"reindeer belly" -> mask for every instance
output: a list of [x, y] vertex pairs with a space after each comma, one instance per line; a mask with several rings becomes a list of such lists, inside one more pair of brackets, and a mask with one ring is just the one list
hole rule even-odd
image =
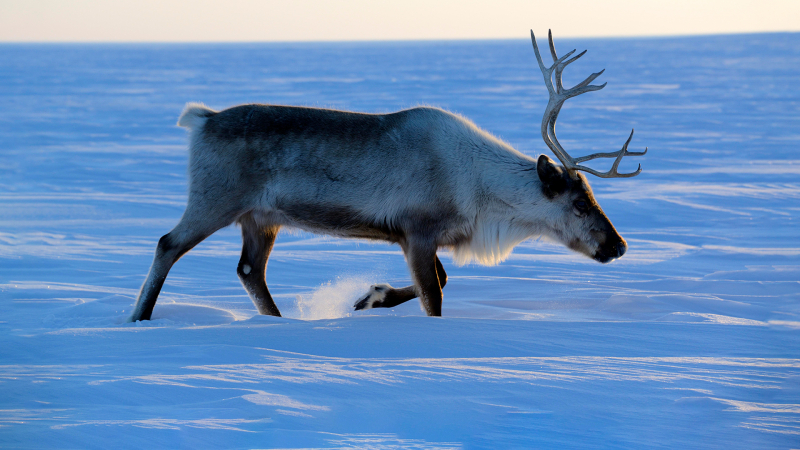
[[362, 212], [349, 206], [296, 201], [281, 201], [276, 207], [273, 214], [282, 225], [294, 227], [315, 233], [345, 237], [369, 239], [397, 242], [402, 238], [403, 234], [401, 230], [393, 229], [387, 224], [369, 218]]

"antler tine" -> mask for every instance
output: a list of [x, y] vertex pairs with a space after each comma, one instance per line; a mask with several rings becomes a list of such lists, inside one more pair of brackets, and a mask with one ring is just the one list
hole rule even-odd
[[[552, 79], [553, 70], [559, 71], [559, 67], [565, 59], [572, 55], [577, 50], [572, 50], [560, 58], [557, 58], [552, 42], [552, 38], [550, 35], [551, 54], [553, 57], [554, 63], [549, 67], [545, 66], [540, 54], [533, 31], [531, 29], [531, 37], [533, 46], [537, 59], [537, 61], [544, 76], [546, 85], [549, 91], [559, 94], [563, 92], [560, 75], [556, 75], [556, 87], [553, 86]], [[570, 62], [581, 56], [581, 54], [570, 60]]]
[[581, 88], [587, 87], [591, 88], [580, 93], [591, 91], [589, 90], [599, 90], [605, 87], [607, 82], [600, 85], [594, 85], [592, 86], [588, 85], [598, 77], [604, 73], [605, 69], [592, 74], [583, 81], [571, 89], [573, 90], [577, 90]]
[[548, 35], [549, 47], [554, 63], [558, 60], [556, 52], [554, 45], [554, 41], [553, 41], [551, 29], [548, 30]]
[[[604, 73], [605, 69], [592, 74], [580, 83], [565, 91], [563, 88], [562, 79], [562, 72], [567, 66], [587, 53], [587, 50], [584, 51], [572, 58], [557, 65], [555, 69], [555, 76], [559, 94], [565, 94], [569, 98], [591, 91], [603, 89], [607, 83], [597, 86], [587, 86], [593, 81], [603, 73]], [[574, 50], [568, 54], [570, 54], [576, 51]], [[586, 89], [582, 88], [589, 87]]]
[[532, 44], [534, 49], [538, 64], [544, 76], [546, 86], [550, 92], [554, 92], [550, 76], [552, 68], [545, 67], [544, 63], [540, 54], [533, 30], [531, 30], [531, 34]]
[[[546, 86], [549, 92], [549, 100], [542, 121], [541, 129], [543, 138], [546, 144], [569, 172], [580, 170], [602, 178], [624, 178], [636, 176], [641, 172], [641, 164], [635, 172], [620, 174], [617, 170], [623, 156], [641, 156], [646, 154], [647, 150], [640, 152], [628, 152], [627, 148], [633, 136], [633, 130], [620, 151], [607, 153], [598, 153], [578, 158], [572, 158], [560, 144], [557, 139], [555, 131], [556, 121], [564, 102], [568, 99], [587, 92], [603, 89], [607, 83], [600, 85], [590, 85], [593, 81], [603, 73], [605, 69], [592, 74], [580, 83], [569, 89], [564, 90], [561, 76], [564, 69], [586, 53], [585, 51], [567, 60], [576, 50], [575, 49], [558, 59], [553, 40], [551, 30], [548, 30], [548, 41], [553, 63], [549, 68], [545, 66], [538, 48], [533, 31], [531, 29], [531, 39], [540, 69], [544, 77]], [[579, 165], [579, 163], [602, 157], [609, 158], [616, 158], [610, 170], [606, 172], [599, 172], [591, 168]]]
[[584, 50], [584, 51], [570, 59], [569, 60], [564, 62], [563, 67], [565, 67], [575, 61], [581, 57], [585, 54], [586, 54], [588, 50]]
[[[582, 55], [585, 51], [583, 53], [571, 59], [567, 62], [556, 62], [554, 65], [554, 78], [556, 82], [557, 91], [559, 95], [563, 95], [565, 92], [562, 81], [562, 73], [568, 63], [573, 61]], [[564, 56], [566, 57], [575, 52], [577, 50], [573, 50]], [[568, 89], [565, 93], [569, 93], [573, 89]]]
[[[620, 174], [617, 170], [619, 164], [624, 156], [644, 156], [647, 152], [647, 148], [641, 152], [633, 152], [626, 150], [633, 137], [634, 131], [633, 128], [622, 149], [616, 152], [602, 153], [597, 153], [573, 159], [575, 170], [581, 170], [592, 174], [602, 178], [626, 178], [638, 175], [642, 171], [640, 163], [636, 172]], [[609, 171], [601, 173], [587, 167], [576, 165], [579, 163], [595, 159], [597, 158], [616, 158]]]
[[[559, 93], [563, 93], [562, 74], [563, 70], [570, 64], [578, 59], [585, 54], [588, 50], [584, 50], [584, 51], [572, 58], [558, 65], [555, 70], [555, 76], [557, 84], [559, 89]], [[576, 86], [569, 90], [570, 91], [582, 86]], [[587, 83], [585, 79], [583, 83]]]
[[554, 64], [551, 68], [551, 73], [554, 69], [554, 78], [556, 86], [556, 91], [560, 96], [564, 91], [561, 74], [564, 69], [567, 65], [581, 57], [586, 51], [566, 61], [563, 61], [576, 51], [576, 49], [574, 49], [559, 59], [555, 48], [551, 30], [548, 30], [548, 41], [549, 47]]

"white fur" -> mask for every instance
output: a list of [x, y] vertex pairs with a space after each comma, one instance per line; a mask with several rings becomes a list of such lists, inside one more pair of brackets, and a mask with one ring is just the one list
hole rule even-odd
[[453, 260], [455, 264], [461, 266], [472, 262], [487, 266], [496, 265], [507, 259], [515, 246], [527, 239], [535, 236], [531, 235], [530, 231], [513, 225], [505, 221], [489, 222], [481, 219], [472, 231], [472, 239], [467, 243], [453, 247]]
[[209, 114], [213, 114], [215, 112], [202, 103], [195, 103], [191, 102], [186, 104], [184, 109], [178, 120], [177, 125], [181, 127], [192, 129], [200, 129], [206, 122]]

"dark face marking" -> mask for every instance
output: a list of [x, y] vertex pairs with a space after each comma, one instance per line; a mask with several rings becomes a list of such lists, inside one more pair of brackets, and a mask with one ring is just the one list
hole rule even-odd
[[624, 255], [627, 249], [627, 242], [620, 236], [611, 222], [597, 204], [592, 197], [594, 205], [587, 215], [587, 219], [593, 219], [594, 225], [589, 232], [599, 245], [593, 257], [597, 261], [603, 263], [607, 263]]
[[607, 263], [624, 255], [627, 249], [627, 244], [625, 240], [614, 231], [612, 238], [608, 238], [598, 249], [592, 258], [601, 263]]

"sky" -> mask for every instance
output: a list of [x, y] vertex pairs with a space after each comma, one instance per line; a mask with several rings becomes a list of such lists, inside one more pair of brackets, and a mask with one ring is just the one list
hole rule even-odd
[[112, 0], [0, 0], [0, 42], [183, 42], [416, 40], [526, 38], [529, 29], [542, 34], [549, 28], [562, 37], [651, 36], [788, 31], [800, 31], [800, 0], [592, 0], [502, 0], [484, 1], [462, 0], [415, 0], [393, 1], [363, 0]]

